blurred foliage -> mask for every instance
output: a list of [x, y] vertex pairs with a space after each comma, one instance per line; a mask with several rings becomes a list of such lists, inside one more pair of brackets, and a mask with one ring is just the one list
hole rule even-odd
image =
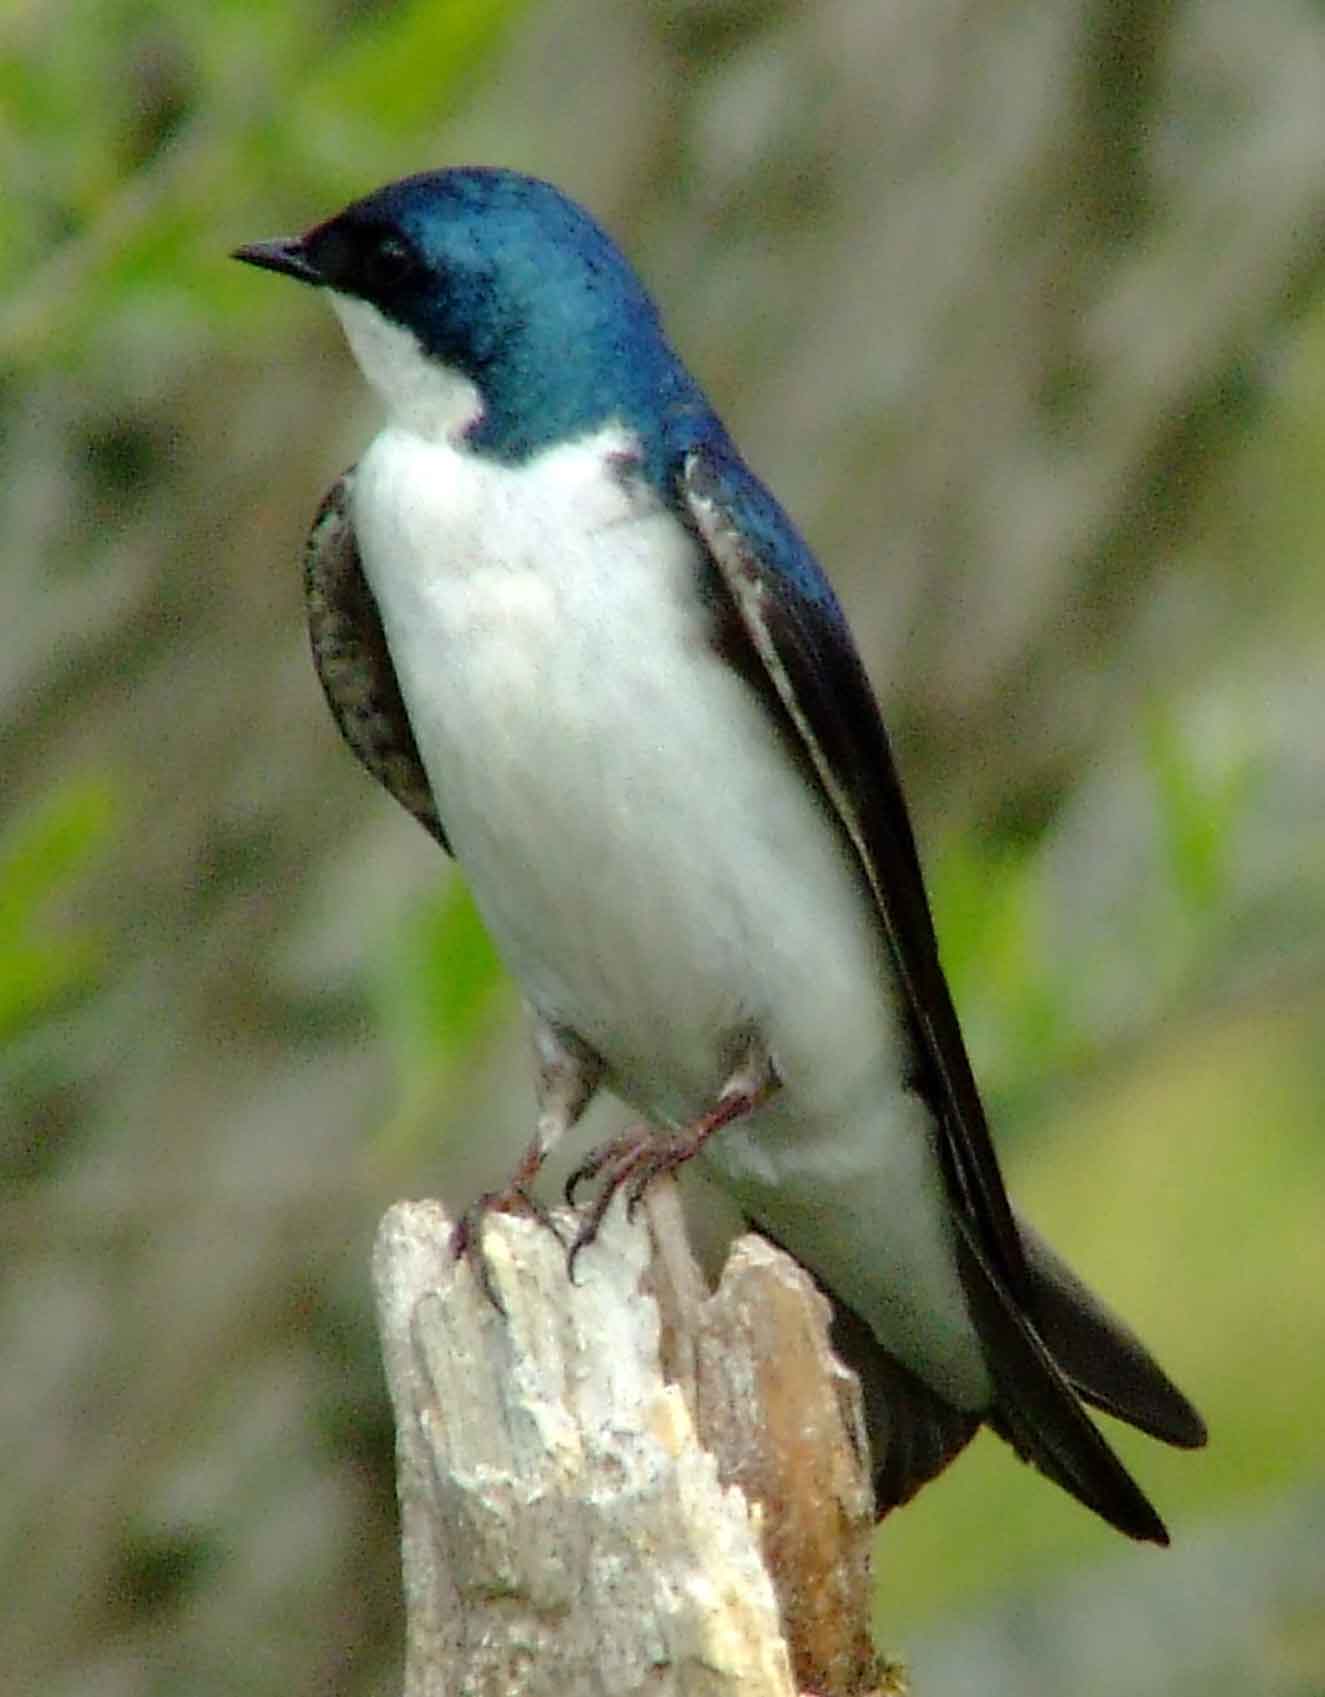
[[1162, 856], [1179, 909], [1193, 929], [1206, 925], [1211, 914], [1227, 908], [1231, 896], [1234, 853], [1239, 825], [1252, 798], [1253, 764], [1247, 750], [1218, 767], [1202, 769], [1198, 763], [1198, 751], [1186, 742], [1171, 710], [1161, 703], [1154, 706], [1144, 726], [1146, 769], [1152, 780]]
[[387, 973], [383, 1015], [398, 1044], [400, 1064], [406, 1075], [452, 1063], [475, 1042], [501, 982], [501, 966], [466, 885], [459, 878], [448, 881], [441, 891], [416, 903], [401, 930], [391, 972]]
[[94, 990], [105, 963], [104, 941], [86, 921], [54, 919], [57, 906], [79, 887], [93, 861], [107, 850], [115, 827], [116, 809], [113, 789], [103, 777], [61, 781], [0, 836], [0, 1045], [16, 1038]]
[[1044, 1080], [1084, 1058], [1088, 1037], [1071, 1024], [1070, 1005], [1062, 993], [1061, 976], [1068, 966], [1049, 948], [1044, 898], [1045, 865], [1040, 843], [964, 835], [951, 839], [933, 859], [929, 884], [945, 969], [962, 1014], [964, 1030], [992, 1107], [997, 1102], [1015, 1122], [1013, 1096], [1018, 1086]]
[[8, 188], [0, 212], [0, 365], [83, 358], [110, 352], [144, 312], [180, 338], [195, 340], [221, 316], [275, 322], [295, 308], [280, 290], [255, 296], [233, 268], [217, 265], [217, 237], [252, 212], [257, 184], [272, 207], [336, 203], [415, 162], [418, 130], [476, 73], [528, 0], [429, 0], [346, 6], [327, 0], [233, 0], [214, 6], [167, 6], [156, 0], [102, 0], [92, 5], [20, 6], [0, 27], [0, 155]]
[[382, 1029], [396, 1054], [396, 1106], [379, 1131], [375, 1156], [392, 1164], [411, 1154], [416, 1160], [436, 1139], [439, 1114], [457, 1068], [473, 1062], [483, 1041], [513, 999], [512, 989], [463, 879], [456, 877], [412, 904], [375, 979]]
[[[1014, 1127], [1061, 1088], [1064, 1077], [1101, 1063], [1112, 1049], [1143, 1034], [1150, 999], [1092, 1008], [1073, 993], [1083, 967], [1078, 953], [1056, 946], [1053, 901], [1061, 814], [1036, 832], [956, 836], [935, 856], [929, 884], [946, 967], [989, 1098]], [[1138, 835], [1148, 841], [1141, 910], [1122, 921], [1132, 947], [1141, 928], [1148, 973], [1170, 1007], [1198, 1006], [1206, 994], [1210, 964], [1239, 941], [1244, 922], [1236, 886], [1237, 857], [1256, 803], [1253, 734], [1212, 745], [1184, 723], [1177, 699], [1156, 699], [1140, 720], [1133, 749], [1120, 751], [1143, 779]]]

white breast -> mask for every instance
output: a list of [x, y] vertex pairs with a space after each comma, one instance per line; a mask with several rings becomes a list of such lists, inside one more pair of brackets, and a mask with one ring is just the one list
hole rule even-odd
[[729, 1063], [732, 1034], [756, 1026], [770, 1046], [784, 1085], [780, 1105], [742, 1132], [715, 1139], [712, 1160], [776, 1233], [780, 1207], [791, 1236], [805, 1238], [805, 1205], [838, 1213], [849, 1266], [825, 1243], [818, 1269], [871, 1316], [884, 1290], [904, 1359], [921, 1350], [909, 1333], [946, 1311], [951, 1388], [971, 1402], [985, 1386], [951, 1263], [939, 1180], [919, 1106], [902, 1092], [903, 1057], [877, 925], [839, 828], [791, 760], [763, 704], [716, 654], [696, 584], [696, 543], [622, 467], [632, 444], [611, 430], [507, 468], [401, 428], [388, 428], [360, 462], [354, 493], [356, 533], [440, 815], [495, 940], [533, 1005], [576, 1031], [606, 1058], [613, 1087], [658, 1121], [681, 1123], [710, 1105]]

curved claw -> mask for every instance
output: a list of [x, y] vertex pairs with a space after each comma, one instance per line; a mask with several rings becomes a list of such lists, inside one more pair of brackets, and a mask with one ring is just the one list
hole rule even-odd
[[567, 1264], [568, 1277], [574, 1282], [575, 1264], [580, 1253], [595, 1241], [614, 1196], [622, 1185], [639, 1173], [639, 1182], [630, 1184], [630, 1218], [637, 1204], [636, 1189], [641, 1195], [651, 1173], [648, 1169], [656, 1146], [654, 1135], [646, 1125], [632, 1128], [609, 1140], [591, 1153], [569, 1177], [565, 1189], [567, 1199], [574, 1207], [574, 1194], [580, 1186], [606, 1172], [598, 1191], [586, 1210], [568, 1253]]
[[463, 1211], [452, 1234], [450, 1248], [453, 1259], [467, 1261], [488, 1300], [505, 1319], [506, 1310], [494, 1284], [491, 1268], [482, 1243], [482, 1228], [485, 1217], [494, 1212], [526, 1214], [552, 1232], [559, 1242], [563, 1242], [561, 1231], [546, 1205], [531, 1194], [523, 1180], [515, 1179], [501, 1189], [484, 1193]]
[[576, 1263], [581, 1251], [591, 1244], [597, 1232], [589, 1233], [582, 1227], [570, 1245], [567, 1254], [566, 1269], [568, 1281], [574, 1286], [577, 1282], [575, 1273]]
[[572, 1170], [566, 1179], [563, 1188], [563, 1198], [567, 1206], [572, 1208], [576, 1206], [575, 1195], [580, 1186], [588, 1182], [594, 1175], [596, 1169], [591, 1169], [592, 1156]]
[[640, 1127], [613, 1137], [589, 1153], [568, 1175], [563, 1188], [564, 1199], [569, 1207], [576, 1207], [575, 1196], [580, 1187], [592, 1181], [610, 1164], [623, 1158], [635, 1149], [640, 1138], [648, 1135], [645, 1128]]

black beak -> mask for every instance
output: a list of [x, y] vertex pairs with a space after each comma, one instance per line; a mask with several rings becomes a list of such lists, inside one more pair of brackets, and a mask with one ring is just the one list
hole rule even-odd
[[261, 268], [284, 274], [303, 282], [315, 285], [323, 283], [322, 276], [309, 260], [302, 237], [272, 239], [244, 245], [234, 250], [231, 257]]

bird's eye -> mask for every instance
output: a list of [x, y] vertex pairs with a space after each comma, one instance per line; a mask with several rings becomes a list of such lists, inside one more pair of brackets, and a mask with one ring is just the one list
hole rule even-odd
[[395, 235], [385, 235], [369, 250], [364, 259], [365, 281], [374, 292], [387, 292], [399, 286], [416, 267], [415, 253], [407, 242]]

